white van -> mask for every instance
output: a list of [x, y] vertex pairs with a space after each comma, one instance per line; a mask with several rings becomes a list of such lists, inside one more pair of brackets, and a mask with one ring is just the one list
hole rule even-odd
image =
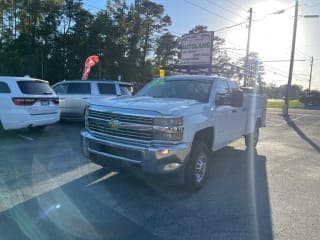
[[120, 96], [131, 96], [132, 86], [134, 86], [130, 83], [115, 81], [106, 81], [86, 80], [71, 80], [67, 81], [62, 81], [57, 83], [52, 86], [53, 89], [59, 97], [59, 103], [61, 111], [61, 118], [69, 120], [83, 120], [85, 108], [90, 105], [91, 101], [96, 100], [100, 100], [107, 101], [112, 98]]

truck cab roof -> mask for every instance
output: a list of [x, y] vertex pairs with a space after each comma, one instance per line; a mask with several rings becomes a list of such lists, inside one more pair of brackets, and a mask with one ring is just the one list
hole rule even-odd
[[201, 80], [214, 81], [216, 79], [222, 79], [227, 81], [236, 82], [235, 80], [224, 78], [219, 76], [215, 76], [199, 75], [176, 75], [174, 76], [169, 76], [162, 78], [157, 78], [159, 79], [163, 79], [167, 81], [174, 80]]

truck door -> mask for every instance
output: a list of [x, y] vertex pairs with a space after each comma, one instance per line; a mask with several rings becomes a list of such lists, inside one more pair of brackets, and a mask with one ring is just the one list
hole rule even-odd
[[232, 108], [230, 104], [230, 90], [227, 81], [222, 79], [217, 79], [215, 90], [215, 103], [214, 124], [215, 128], [214, 145], [215, 150], [225, 146], [233, 139], [233, 134], [232, 130], [235, 128], [231, 125], [235, 123], [232, 119]]

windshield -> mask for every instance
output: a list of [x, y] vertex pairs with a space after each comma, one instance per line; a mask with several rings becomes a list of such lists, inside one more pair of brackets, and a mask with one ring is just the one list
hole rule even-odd
[[17, 83], [20, 89], [23, 94], [41, 95], [48, 94], [48, 95], [53, 94], [52, 90], [48, 83], [40, 81], [19, 81]]
[[143, 88], [141, 91], [137, 93], [137, 96], [148, 96], [156, 98], [177, 98], [195, 100], [201, 102], [208, 102], [212, 85], [212, 81], [196, 80], [175, 80], [155, 79]]

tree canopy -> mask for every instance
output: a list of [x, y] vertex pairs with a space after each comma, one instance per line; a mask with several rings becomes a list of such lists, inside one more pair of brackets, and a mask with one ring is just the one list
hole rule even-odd
[[[85, 60], [90, 55], [99, 55], [101, 61], [92, 71], [90, 79], [117, 79], [121, 75], [122, 80], [144, 83], [157, 76], [159, 65], [177, 64], [179, 62], [181, 39], [167, 30], [172, 23], [171, 18], [166, 14], [164, 6], [150, 0], [136, 0], [130, 5], [124, 0], [107, 0], [104, 8], [94, 14], [86, 9], [82, 0], [16, 0], [10, 1], [0, 0], [0, 75], [11, 75], [22, 76], [27, 74], [36, 77], [48, 80], [52, 83], [66, 79], [80, 79], [82, 74]], [[218, 75], [240, 79], [241, 75], [238, 69], [223, 69], [224, 64], [231, 61], [223, 47], [225, 43], [223, 38], [215, 35], [213, 51], [213, 64], [222, 68]], [[189, 33], [194, 33], [207, 31], [207, 26], [199, 25], [190, 30]], [[255, 68], [254, 62], [259, 57], [252, 52], [250, 67]], [[252, 83], [254, 76], [250, 76]]]

